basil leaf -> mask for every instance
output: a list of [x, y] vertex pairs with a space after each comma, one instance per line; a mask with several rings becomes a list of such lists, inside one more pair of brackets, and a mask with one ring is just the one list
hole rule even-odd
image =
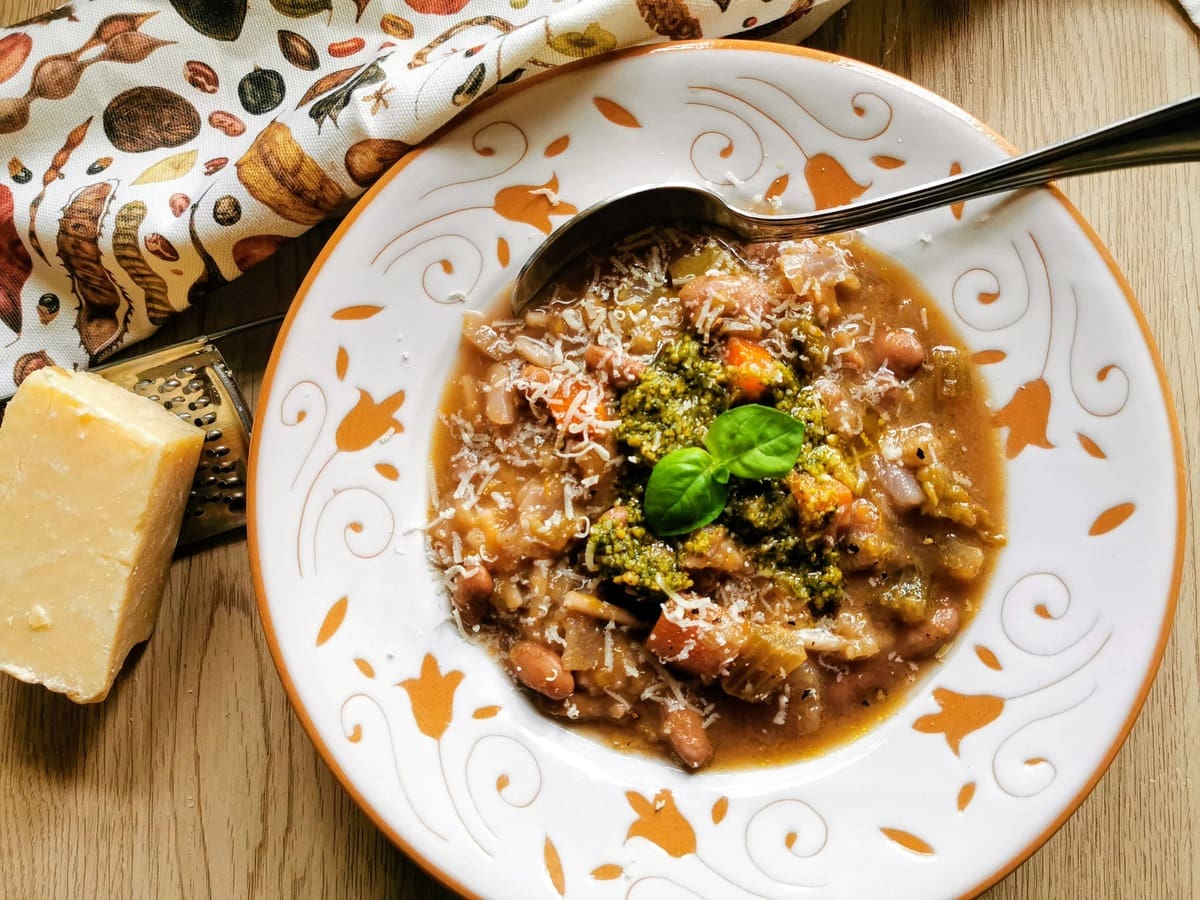
[[709, 428], [705, 443], [717, 461], [735, 476], [748, 479], [781, 477], [789, 472], [796, 463], [804, 443], [804, 424], [780, 410], [756, 404], [749, 404], [732, 409], [718, 416]]
[[721, 514], [728, 496], [728, 489], [719, 476], [722, 467], [704, 449], [692, 447], [675, 450], [659, 460], [652, 472], [645, 489], [644, 510], [647, 524], [657, 536], [667, 536], [685, 533], [710, 523]]

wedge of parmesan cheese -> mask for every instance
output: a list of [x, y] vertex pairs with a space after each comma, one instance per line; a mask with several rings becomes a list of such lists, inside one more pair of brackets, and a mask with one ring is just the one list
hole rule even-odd
[[93, 375], [48, 366], [27, 377], [8, 406], [0, 433], [0, 670], [28, 682], [39, 683], [81, 704], [103, 700], [131, 648], [148, 638], [153, 629], [203, 440], [202, 430], [148, 401]]

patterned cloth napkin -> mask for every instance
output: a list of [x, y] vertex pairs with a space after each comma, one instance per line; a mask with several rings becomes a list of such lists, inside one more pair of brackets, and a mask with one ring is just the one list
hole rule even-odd
[[492, 89], [554, 66], [638, 43], [743, 33], [795, 40], [808, 35], [845, 0], [252, 0], [100, 0], [69, 5], [0, 32], [0, 398], [45, 364], [84, 367], [148, 335], [205, 291], [229, 281], [314, 224], [342, 214], [375, 179], [414, 145]]

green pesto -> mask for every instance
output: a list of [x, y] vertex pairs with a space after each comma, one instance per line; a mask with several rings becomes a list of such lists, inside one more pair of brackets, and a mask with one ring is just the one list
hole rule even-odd
[[623, 522], [617, 517], [602, 518], [593, 525], [589, 537], [589, 550], [601, 575], [643, 597], [657, 595], [661, 598], [670, 592], [678, 592], [692, 587], [692, 579], [679, 565], [676, 548], [651, 534], [645, 526], [641, 504], [635, 499], [617, 505], [627, 512]]
[[810, 442], [806, 444], [796, 465], [799, 469], [813, 475], [819, 475], [825, 473], [835, 474], [844, 471], [846, 467], [846, 462], [842, 453], [834, 447], [822, 442]]
[[777, 585], [788, 590], [797, 598], [808, 603], [815, 611], [826, 612], [835, 607], [842, 599], [844, 586], [844, 575], [836, 560], [837, 552], [831, 549], [825, 558], [814, 558], [811, 568], [766, 569], [763, 573], [771, 576]]
[[754, 481], [732, 485], [730, 501], [718, 523], [725, 525], [743, 547], [759, 573], [772, 579], [800, 600], [809, 603], [816, 609], [824, 609], [841, 598], [844, 580], [838, 561], [838, 553], [824, 533], [803, 528], [798, 507], [791, 493], [779, 480]]
[[795, 528], [798, 523], [797, 507], [790, 491], [778, 480], [773, 479], [757, 482], [740, 481], [731, 485], [731, 495], [724, 514], [725, 523], [738, 534], [752, 541], [762, 536]]
[[693, 555], [699, 557], [706, 556], [712, 548], [715, 537], [721, 532], [711, 524], [698, 529], [681, 538], [679, 548], [680, 555]]
[[637, 463], [652, 465], [668, 453], [681, 448], [703, 446], [703, 441], [712, 420], [729, 407], [727, 378], [724, 365], [706, 357], [699, 342], [691, 336], [684, 336], [666, 345], [638, 383], [623, 394], [620, 400], [620, 423], [616, 435]]
[[[624, 392], [619, 401], [621, 422], [616, 435], [633, 466], [626, 467], [624, 495], [637, 498], [644, 489], [649, 468], [668, 453], [681, 448], [702, 446], [711, 422], [730, 407], [730, 367], [706, 355], [706, 348], [694, 337], [686, 334], [665, 346], [637, 384]], [[820, 611], [841, 600], [844, 581], [837, 553], [825, 533], [825, 523], [802, 518], [795, 499], [781, 479], [732, 480], [728, 505], [715, 524], [725, 525], [758, 572]], [[606, 519], [594, 525], [589, 540], [594, 560], [603, 576], [642, 597], [662, 599], [666, 592], [691, 588], [692, 578], [679, 566], [679, 559], [690, 554], [703, 555], [712, 531], [701, 530], [669, 540], [659, 540], [644, 527], [641, 506], [636, 500], [622, 504], [630, 512], [625, 524]], [[824, 409], [817, 391], [801, 382], [802, 374], [785, 365], [780, 380], [758, 402], [780, 409], [805, 424], [805, 443], [796, 468], [814, 475], [842, 471], [847, 463], [838, 448], [828, 445]]]
[[796, 468], [811, 475], [831, 474], [845, 481], [851, 481], [854, 473], [841, 450], [829, 444], [829, 433], [825, 424], [825, 410], [819, 395], [811, 385], [804, 385], [790, 391], [779, 391], [775, 399], [775, 406], [795, 418], [805, 423], [805, 445], [798, 460]]
[[805, 432], [809, 442], [814, 444], [823, 443], [827, 433], [825, 425], [825, 411], [818, 392], [810, 385], [801, 385], [794, 383], [776, 391], [774, 406], [805, 424]]

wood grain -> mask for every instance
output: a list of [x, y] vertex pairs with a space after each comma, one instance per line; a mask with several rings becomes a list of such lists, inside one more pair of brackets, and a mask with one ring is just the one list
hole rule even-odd
[[[129, 663], [107, 703], [83, 709], [40, 689], [4, 679], [0, 687], [0, 894], [20, 898], [111, 897], [450, 897], [381, 836], [324, 767], [290, 710], [265, 646], [254, 605], [244, 541], [236, 537], [176, 562], [156, 635]], [[813, 44], [888, 68], [939, 92], [998, 129], [1019, 146], [1031, 147], [1200, 90], [1200, 41], [1175, 4], [1164, 0], [856, 0], [817, 35]], [[1174, 634], [1145, 710], [1109, 773], [1073, 818], [1032, 859], [991, 891], [989, 898], [1198, 897], [1200, 891], [1200, 631], [1193, 524]], [[1101, 234], [1132, 283], [1160, 346], [1175, 392], [1193, 482], [1200, 443], [1200, 263], [1200, 165], [1097, 175], [1067, 184], [1067, 192]], [[182, 317], [155, 339], [160, 344], [285, 308], [331, 228], [322, 226]], [[255, 394], [272, 336], [260, 333], [231, 340], [224, 348], [248, 394]], [[0, 21], [13, 21], [50, 9], [53, 2], [0, 0]]]

